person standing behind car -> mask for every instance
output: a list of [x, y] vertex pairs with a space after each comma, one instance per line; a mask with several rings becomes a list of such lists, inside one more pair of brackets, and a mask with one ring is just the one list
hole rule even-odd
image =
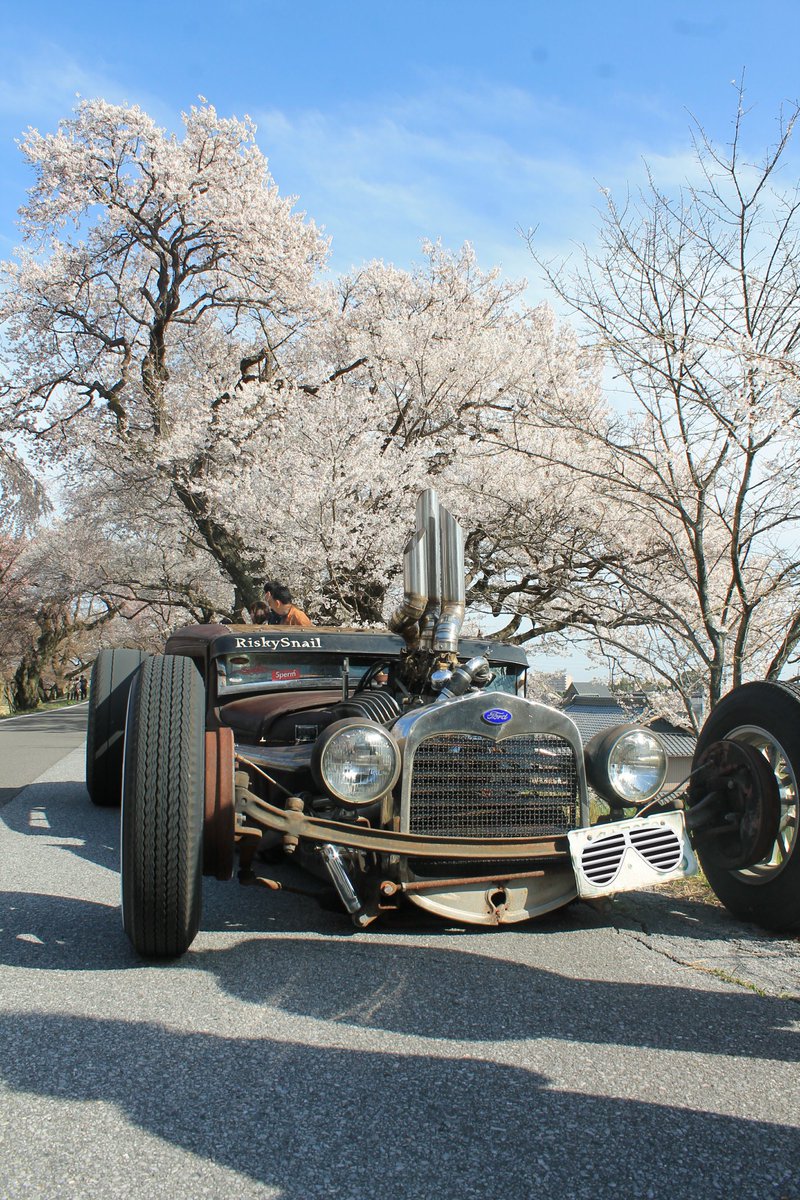
[[281, 586], [278, 581], [269, 579], [264, 582], [264, 595], [268, 614], [264, 623], [271, 625], [276, 625], [281, 623], [281, 617], [272, 609], [272, 594], [275, 589]]
[[272, 590], [270, 604], [273, 612], [278, 616], [280, 624], [306, 627], [313, 624], [307, 614], [293, 604], [291, 594], [288, 588], [277, 583]]
[[250, 618], [252, 623], [258, 625], [271, 623], [270, 621], [271, 611], [266, 602], [257, 601], [250, 607]]

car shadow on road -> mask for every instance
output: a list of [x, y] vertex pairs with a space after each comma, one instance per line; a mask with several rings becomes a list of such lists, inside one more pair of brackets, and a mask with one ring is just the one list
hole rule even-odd
[[[583, 1080], [584, 1092], [555, 1089], [542, 1071], [439, 1051], [390, 1051], [319, 1046], [304, 1041], [180, 1032], [156, 1023], [57, 1015], [11, 1015], [0, 1023], [0, 1072], [12, 1091], [70, 1102], [103, 1102], [118, 1109], [126, 1121], [159, 1140], [188, 1151], [182, 1170], [186, 1194], [207, 1194], [215, 1186], [235, 1187], [227, 1172], [236, 1172], [250, 1186], [278, 1189], [282, 1200], [327, 1196], [358, 1200], [386, 1191], [399, 1200], [435, 1194], [441, 1200], [461, 1200], [498, 1195], [520, 1200], [536, 1195], [581, 1199], [601, 1195], [668, 1197], [797, 1197], [798, 1129], [786, 1125], [684, 1109], [670, 1101], [671, 1083], [665, 1078], [650, 1102], [603, 1097], [601, 1081]], [[134, 1160], [128, 1165], [128, 1181], [149, 1166]]]
[[112, 870], [119, 869], [119, 831], [120, 809], [96, 807], [90, 801], [84, 784], [77, 782], [38, 782], [25, 786], [2, 811], [0, 822], [13, 832], [25, 835], [44, 845], [61, 846], [82, 859]]
[[[163, 973], [200, 972], [211, 978], [223, 994], [243, 1004], [343, 1026], [412, 1036], [476, 1043], [537, 1039], [617, 1045], [793, 1062], [800, 1061], [800, 1032], [797, 1027], [797, 1004], [722, 986], [703, 988], [585, 979], [533, 963], [508, 961], [506, 935], [450, 939], [410, 938], [407, 945], [380, 935], [339, 936], [337, 923], [313, 936], [298, 928], [297, 909], [289, 908], [289, 922], [276, 910], [269, 935], [250, 933], [232, 920], [228, 929], [238, 940], [217, 947], [214, 936], [200, 936], [183, 959], [153, 967]], [[5, 893], [0, 921], [0, 962], [6, 966], [53, 971], [113, 971], [148, 968], [124, 938], [117, 908], [78, 900], [24, 893]], [[565, 955], [579, 953], [591, 931], [560, 923]]]
[[[221, 987], [235, 998], [257, 1006], [274, 1006], [287, 1013], [367, 1029], [472, 1043], [538, 1038], [645, 1047], [707, 1054], [800, 1061], [800, 1032], [797, 1028], [798, 1007], [792, 1001], [766, 998], [746, 991], [613, 982], [579, 978], [547, 968], [495, 958], [488, 938], [469, 947], [403, 945], [373, 939], [366, 941], [279, 937], [273, 940], [246, 939], [225, 951], [199, 950], [190, 955], [194, 965], [213, 971]], [[743, 1045], [739, 1030], [748, 1028], [748, 1041]]]
[[646, 935], [666, 935], [698, 942], [723, 940], [765, 948], [779, 944], [787, 950], [791, 946], [800, 947], [800, 938], [797, 933], [766, 930], [753, 923], [734, 916], [710, 895], [708, 900], [676, 896], [665, 890], [655, 889], [647, 891], [622, 893], [601, 909], [606, 919], [617, 927], [638, 931]]
[[140, 964], [130, 947], [122, 929], [119, 908], [85, 900], [36, 893], [5, 891], [0, 894], [0, 965], [54, 971], [116, 970]]

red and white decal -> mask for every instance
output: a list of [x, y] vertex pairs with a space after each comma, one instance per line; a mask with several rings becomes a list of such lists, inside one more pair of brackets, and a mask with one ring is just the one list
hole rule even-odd
[[301, 672], [298, 668], [293, 669], [273, 670], [271, 673], [271, 677], [272, 681], [278, 681], [297, 680], [301, 679]]

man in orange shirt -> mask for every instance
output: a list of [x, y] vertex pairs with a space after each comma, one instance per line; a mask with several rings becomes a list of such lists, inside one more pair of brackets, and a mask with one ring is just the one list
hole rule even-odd
[[312, 622], [305, 612], [296, 607], [292, 602], [291, 594], [288, 588], [279, 584], [273, 587], [270, 594], [269, 603], [272, 611], [278, 615], [280, 624], [306, 627], [311, 626]]
[[264, 624], [274, 625], [280, 623], [280, 619], [277, 613], [273, 612], [271, 604], [271, 594], [273, 589], [279, 585], [278, 581], [269, 579], [264, 582], [264, 601], [267, 611], [267, 616]]

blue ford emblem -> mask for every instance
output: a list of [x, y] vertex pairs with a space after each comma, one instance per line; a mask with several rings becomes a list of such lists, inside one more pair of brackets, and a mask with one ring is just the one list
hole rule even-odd
[[501, 708], [494, 708], [484, 712], [481, 717], [485, 722], [497, 725], [504, 724], [511, 720], [512, 716], [511, 712]]

